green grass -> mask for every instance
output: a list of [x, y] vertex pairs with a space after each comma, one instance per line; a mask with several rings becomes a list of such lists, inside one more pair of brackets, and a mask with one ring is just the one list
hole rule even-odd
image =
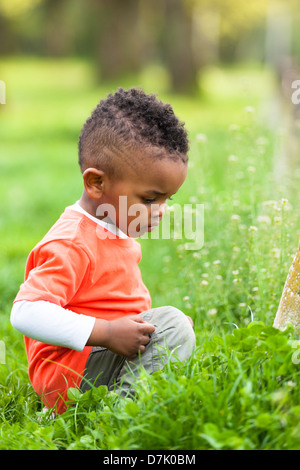
[[[224, 69], [212, 68], [205, 71], [198, 98], [167, 95], [161, 69], [151, 68], [142, 75], [117, 84], [96, 86], [90, 64], [76, 60], [7, 59], [1, 63], [0, 77], [7, 85], [7, 104], [0, 107], [0, 168], [1, 172], [0, 251], [0, 338], [6, 345], [6, 364], [0, 364], [0, 449], [251, 449], [299, 449], [300, 428], [299, 423], [300, 409], [299, 366], [294, 359], [296, 335], [291, 329], [283, 333], [271, 328], [287, 273], [298, 244], [299, 234], [297, 187], [299, 176], [292, 168], [286, 176], [274, 177], [278, 133], [268, 128], [266, 116], [263, 111], [274, 90], [274, 81], [269, 71], [253, 65]], [[122, 400], [102, 387], [82, 395], [70, 390], [70, 406], [67, 412], [54, 420], [41, 415], [41, 403], [29, 384], [22, 336], [10, 326], [9, 317], [12, 302], [23, 279], [25, 262], [30, 250], [51, 226], [66, 206], [79, 199], [82, 189], [81, 177], [77, 163], [77, 141], [82, 124], [100, 98], [119, 86], [142, 85], [149, 91], [159, 91], [160, 98], [170, 101], [190, 131], [191, 148], [189, 177], [173, 203], [199, 203], [205, 206], [205, 243], [200, 251], [185, 250], [179, 240], [141, 240], [143, 251], [141, 270], [152, 296], [154, 306], [173, 304], [193, 317], [198, 348], [188, 364], [168, 363], [163, 370], [149, 377], [142, 374], [137, 383], [137, 400]]]

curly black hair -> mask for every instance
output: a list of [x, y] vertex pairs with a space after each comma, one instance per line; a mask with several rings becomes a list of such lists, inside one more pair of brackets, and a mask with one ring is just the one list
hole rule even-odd
[[[80, 134], [78, 146], [79, 152], [79, 164], [82, 171], [91, 166], [97, 167], [111, 173], [115, 173], [113, 157], [116, 153], [121, 159], [125, 149], [151, 147], [151, 146], [165, 150], [170, 157], [180, 159], [186, 164], [189, 145], [187, 133], [183, 123], [178, 120], [170, 104], [164, 104], [153, 94], [148, 94], [137, 88], [126, 90], [120, 88], [113, 94], [109, 94], [106, 99], [101, 100], [85, 123]], [[165, 155], [165, 152], [156, 152], [156, 155]]]

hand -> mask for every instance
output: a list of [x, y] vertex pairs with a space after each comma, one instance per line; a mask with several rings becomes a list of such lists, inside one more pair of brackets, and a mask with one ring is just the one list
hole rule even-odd
[[144, 353], [146, 345], [151, 341], [149, 335], [155, 331], [155, 327], [151, 324], [147, 322], [139, 315], [130, 315], [112, 321], [96, 320], [94, 329], [88, 341], [87, 345], [97, 345], [105, 347], [116, 354], [127, 357], [131, 359], [137, 357], [138, 353]]

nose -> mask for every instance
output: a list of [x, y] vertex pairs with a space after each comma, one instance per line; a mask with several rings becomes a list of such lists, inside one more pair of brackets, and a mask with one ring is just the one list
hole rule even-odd
[[166, 201], [165, 203], [161, 204], [159, 208], [159, 215], [160, 219], [164, 216], [167, 205]]
[[162, 219], [165, 213], [166, 208], [167, 206], [167, 202], [160, 204], [152, 214], [153, 218], [158, 218], [160, 220]]

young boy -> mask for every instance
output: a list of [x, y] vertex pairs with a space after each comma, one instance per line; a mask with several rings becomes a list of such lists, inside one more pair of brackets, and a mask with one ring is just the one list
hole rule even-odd
[[156, 226], [163, 216], [167, 199], [176, 193], [186, 178], [188, 141], [183, 124], [178, 121], [170, 105], [163, 104], [155, 96], [136, 89], [120, 90], [101, 101], [83, 126], [79, 141], [79, 163], [83, 176], [84, 189], [80, 201], [66, 209], [59, 219], [29, 255], [26, 266], [25, 279], [15, 299], [11, 314], [12, 325], [24, 335], [31, 383], [46, 405], [59, 413], [65, 411], [67, 387], [79, 387], [83, 391], [88, 389], [90, 383], [107, 385], [109, 390], [117, 389], [124, 395], [134, 387], [134, 378], [140, 364], [150, 373], [163, 367], [163, 347], [168, 346], [183, 361], [189, 357], [195, 345], [195, 338], [191, 319], [175, 308], [170, 306], [151, 309], [150, 295], [142, 280], [138, 264], [141, 258], [140, 245], [135, 239]]

